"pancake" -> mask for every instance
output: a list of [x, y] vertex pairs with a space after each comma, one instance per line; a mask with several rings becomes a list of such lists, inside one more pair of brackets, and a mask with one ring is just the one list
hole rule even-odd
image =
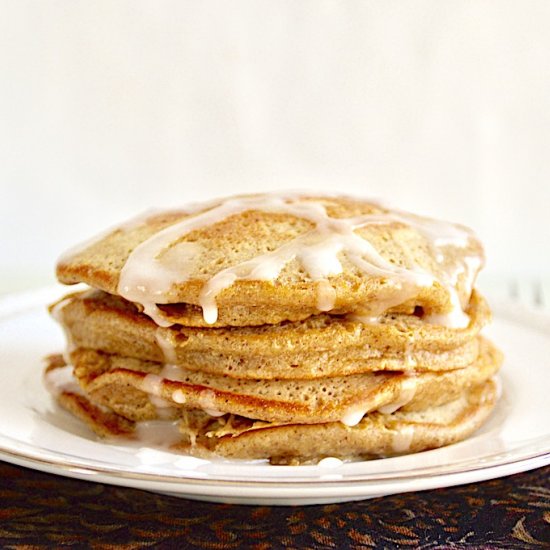
[[[192, 371], [178, 367], [102, 353], [94, 350], [76, 349], [70, 356], [78, 382], [92, 402], [103, 405], [132, 420], [145, 420], [178, 415], [177, 408], [213, 410], [213, 415], [229, 413], [258, 420], [289, 423], [357, 422], [367, 413], [373, 410], [405, 407], [409, 410], [419, 410], [455, 399], [466, 388], [478, 385], [494, 375], [501, 362], [500, 353], [486, 340], [481, 340], [481, 350], [477, 360], [468, 367], [434, 373], [428, 372], [409, 375], [398, 373], [380, 372], [307, 380], [244, 380]], [[155, 404], [161, 398], [161, 415]]]
[[50, 312], [63, 328], [68, 342], [65, 355], [50, 357], [44, 381], [61, 405], [88, 424], [99, 436], [138, 439], [149, 429], [156, 438], [140, 442], [198, 456], [270, 460], [277, 464], [313, 462], [325, 457], [366, 458], [421, 451], [459, 441], [481, 426], [497, 400], [493, 378], [503, 361], [499, 350], [480, 333], [492, 317], [488, 305], [474, 285], [484, 259], [482, 246], [471, 229], [389, 208], [374, 201], [342, 196], [287, 193], [231, 197], [172, 210], [142, 215], [65, 254], [57, 264], [58, 279], [65, 284], [87, 283], [89, 291], [70, 294], [50, 307]]
[[46, 357], [46, 366], [44, 374], [44, 381], [49, 391], [53, 394], [60, 405], [85, 423], [100, 437], [119, 436], [128, 436], [134, 433], [135, 423], [107, 409], [93, 404], [83, 393], [72, 376], [72, 367], [67, 366], [62, 356], [57, 353]]
[[[224, 457], [234, 459], [267, 459], [276, 464], [297, 464], [319, 460], [329, 456], [343, 459], [384, 457], [426, 450], [457, 442], [469, 436], [485, 421], [495, 404], [497, 396], [495, 383], [490, 379], [483, 383], [463, 391], [455, 400], [417, 412], [400, 410], [385, 414], [379, 412], [367, 413], [356, 426], [347, 426], [340, 422], [313, 424], [280, 424], [257, 421], [233, 415], [214, 417], [200, 410], [184, 410], [176, 431], [165, 442], [165, 448], [201, 457]], [[102, 437], [137, 439], [143, 444], [150, 443], [140, 435], [140, 425], [93, 403], [78, 391], [71, 388], [57, 391], [57, 399], [62, 406], [88, 424], [93, 431]], [[52, 357], [47, 371], [50, 375], [64, 365], [58, 358]]]
[[374, 323], [366, 324], [352, 318], [340, 318], [326, 314], [314, 316], [302, 321], [256, 327], [234, 327], [209, 329], [178, 326], [161, 328], [126, 300], [100, 291], [88, 291], [67, 297], [51, 307], [57, 319], [64, 327], [72, 346], [93, 349], [113, 354], [179, 365], [191, 370], [238, 378], [269, 379], [273, 378], [302, 379], [352, 374], [381, 370], [415, 371], [442, 370], [464, 367], [472, 363], [478, 355], [478, 341], [476, 336], [490, 318], [490, 312], [484, 299], [474, 291], [466, 311], [470, 319], [469, 325], [461, 330], [426, 323], [416, 315], [384, 314]]
[[497, 397], [496, 385], [491, 379], [483, 384], [465, 391], [458, 399], [436, 407], [430, 407], [420, 413], [399, 411], [391, 414], [373, 413], [365, 416], [359, 424], [351, 427], [338, 422], [304, 425], [264, 426], [243, 432], [236, 436], [226, 435], [216, 437], [217, 430], [208, 426], [198, 433], [191, 433], [182, 426], [182, 430], [189, 440], [177, 446], [179, 450], [198, 456], [208, 457], [219, 456], [235, 459], [269, 459], [272, 464], [298, 464], [317, 461], [326, 457], [335, 457], [343, 459], [361, 459], [378, 458], [413, 453], [436, 448], [455, 443], [466, 438], [478, 429], [486, 420], [494, 407]]
[[318, 197], [296, 194], [243, 196], [144, 217], [121, 227], [61, 259], [56, 269], [60, 282], [70, 284], [82, 282], [140, 305], [160, 325], [181, 324], [187, 326], [249, 326], [301, 320], [327, 309], [336, 314], [355, 312], [368, 317], [390, 310], [412, 314], [419, 307], [428, 315], [437, 316], [451, 324], [461, 323], [460, 304], [467, 304], [477, 273], [483, 262], [482, 246], [472, 232], [463, 227], [386, 208], [372, 201], [342, 197]]

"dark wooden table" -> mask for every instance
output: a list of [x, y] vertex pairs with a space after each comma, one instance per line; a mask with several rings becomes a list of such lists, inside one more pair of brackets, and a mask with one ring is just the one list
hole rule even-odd
[[60, 477], [0, 462], [0, 548], [66, 547], [119, 548], [133, 549], [157, 547], [214, 549], [235, 548], [267, 549], [272, 548], [515, 548], [550, 548], [550, 467], [486, 482], [444, 489], [398, 495], [344, 504], [292, 507], [244, 506], [205, 503], [154, 494], [142, 491]]

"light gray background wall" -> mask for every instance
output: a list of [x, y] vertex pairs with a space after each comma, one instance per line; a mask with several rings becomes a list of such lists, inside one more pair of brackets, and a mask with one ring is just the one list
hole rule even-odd
[[0, 0], [0, 292], [50, 281], [55, 257], [67, 246], [148, 207], [170, 205], [233, 192], [291, 188], [338, 190], [380, 197], [403, 208], [467, 223], [475, 228], [487, 244], [489, 272], [504, 277], [550, 275], [550, 1], [332, 1], [268, 0], [232, 1]]

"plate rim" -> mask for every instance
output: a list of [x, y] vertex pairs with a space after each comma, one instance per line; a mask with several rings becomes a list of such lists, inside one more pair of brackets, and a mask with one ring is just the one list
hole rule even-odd
[[[162, 482], [179, 484], [183, 481], [200, 485], [246, 485], [279, 486], [283, 484], [302, 487], [307, 487], [319, 483], [318, 479], [305, 480], [301, 479], [292, 480], [287, 478], [275, 481], [265, 480], [259, 480], [249, 481], [237, 479], [234, 480], [157, 474], [145, 472], [120, 472], [111, 468], [103, 468], [99, 466], [92, 466], [82, 463], [59, 460], [50, 460], [22, 452], [0, 445], [0, 456], [8, 456], [47, 466], [55, 466], [68, 471], [73, 469], [85, 472], [89, 475], [100, 475], [155, 482]], [[430, 478], [455, 475], [465, 475], [484, 470], [488, 470], [505, 466], [511, 466], [518, 463], [540, 460], [546, 460], [550, 464], [550, 451], [543, 450], [518, 458], [495, 464], [483, 466], [474, 466], [454, 471], [425, 473], [421, 470], [415, 470], [415, 474], [401, 475], [399, 471], [392, 475], [386, 473], [372, 474], [372, 478], [366, 478], [365, 475], [359, 476], [348, 475], [346, 479], [329, 479], [323, 480], [323, 484], [334, 486], [348, 484], [374, 484], [381, 481], [398, 482], [416, 479], [419, 475], [423, 478]], [[0, 433], [0, 441], [10, 439]], [[331, 475], [327, 469], [327, 476]]]

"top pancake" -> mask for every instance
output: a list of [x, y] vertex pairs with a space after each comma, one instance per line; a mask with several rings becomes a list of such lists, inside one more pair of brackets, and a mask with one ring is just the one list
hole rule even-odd
[[69, 284], [83, 282], [112, 294], [116, 294], [145, 307], [145, 311], [161, 326], [176, 323], [188, 326], [248, 326], [301, 320], [327, 309], [336, 314], [355, 312], [371, 317], [387, 310], [411, 314], [419, 306], [429, 316], [447, 314], [468, 303], [475, 278], [483, 260], [482, 248], [475, 236], [465, 228], [385, 208], [372, 202], [344, 197], [278, 196], [265, 195], [241, 197], [143, 217], [110, 232], [92, 243], [62, 258], [56, 267], [59, 281]]

